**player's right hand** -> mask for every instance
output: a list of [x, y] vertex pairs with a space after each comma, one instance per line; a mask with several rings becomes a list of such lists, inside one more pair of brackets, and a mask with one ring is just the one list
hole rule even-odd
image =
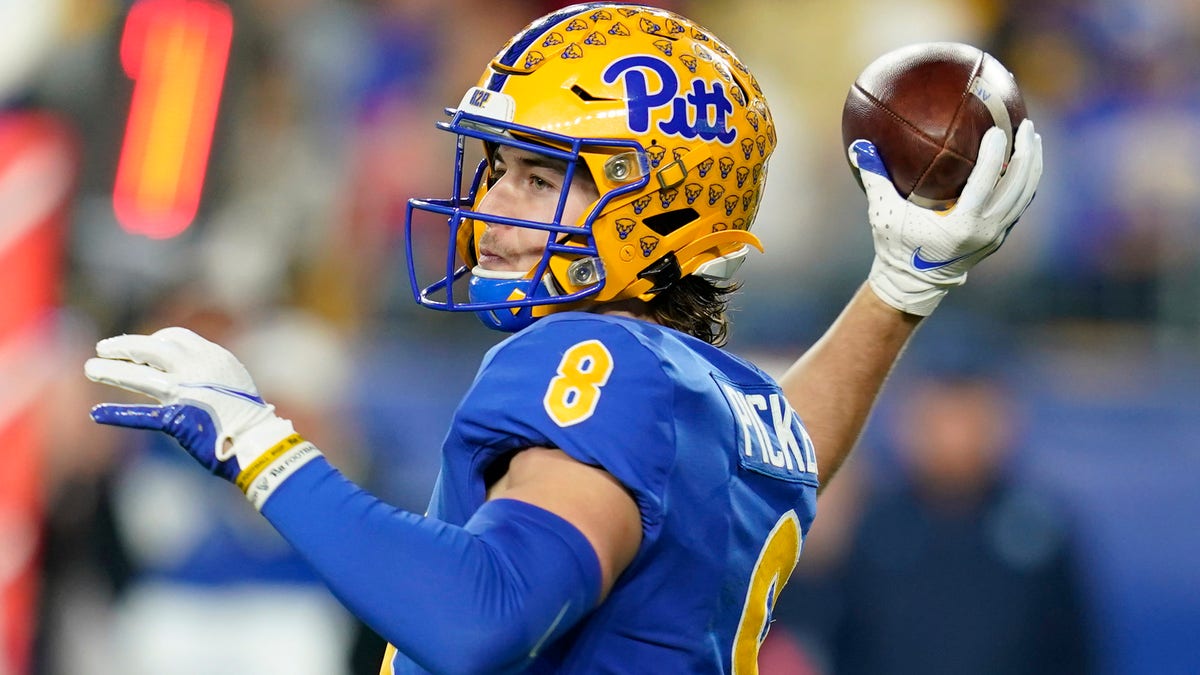
[[1034, 131], [1033, 123], [1027, 119], [1018, 128], [1009, 165], [1004, 168], [1007, 141], [1004, 131], [995, 127], [985, 133], [974, 169], [955, 205], [945, 212], [923, 208], [901, 197], [894, 187], [874, 145], [867, 140], [856, 140], [848, 149], [850, 162], [859, 172], [869, 204], [869, 219], [874, 238], [875, 257], [868, 281], [874, 292], [889, 305], [908, 313], [925, 316], [933, 312], [949, 289], [965, 282], [969, 269], [998, 249], [1034, 197], [1043, 170], [1041, 137]]
[[[291, 422], [275, 415], [274, 408], [260, 397], [248, 372], [231, 352], [185, 328], [170, 327], [149, 335], [122, 335], [97, 342], [97, 357], [87, 360], [84, 372], [89, 379], [155, 398], [157, 404], [100, 403], [91, 410], [92, 420], [102, 424], [162, 431], [174, 437], [199, 463], [211, 472], [237, 484], [258, 507], [285, 477], [320, 452], [296, 436]], [[287, 472], [276, 471], [266, 483], [256, 479], [268, 468], [290, 459]]]

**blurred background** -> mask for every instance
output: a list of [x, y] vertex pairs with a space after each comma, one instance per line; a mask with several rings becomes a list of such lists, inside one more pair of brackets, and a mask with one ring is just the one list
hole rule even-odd
[[[393, 504], [421, 512], [432, 489], [441, 437], [485, 349], [500, 338], [472, 318], [420, 310], [411, 300], [403, 257], [404, 200], [448, 192], [454, 140], [432, 126], [477, 78], [492, 54], [529, 20], [567, 3], [498, 0], [0, 0], [0, 499], [0, 674], [376, 673], [383, 644], [346, 614], [249, 506], [161, 438], [93, 426], [87, 408], [116, 394], [85, 382], [81, 366], [99, 337], [183, 324], [231, 348], [250, 368], [265, 395], [351, 476]], [[763, 651], [763, 673], [1200, 673], [1200, 489], [1200, 13], [1200, 4], [1170, 0], [673, 0], [666, 5], [715, 30], [758, 75], [777, 120], [780, 144], [755, 230], [769, 249], [746, 266], [729, 348], [776, 371], [817, 338], [865, 276], [872, 256], [862, 197], [846, 166], [839, 128], [842, 100], [860, 69], [883, 52], [914, 41], [955, 40], [983, 46], [1014, 72], [1044, 143], [1047, 170], [1037, 199], [1007, 243], [926, 324], [891, 382], [853, 460], [828, 491]]]

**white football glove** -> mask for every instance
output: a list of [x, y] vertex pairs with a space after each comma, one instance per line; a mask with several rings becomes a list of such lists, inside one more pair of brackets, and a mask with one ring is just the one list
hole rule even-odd
[[976, 163], [960, 197], [948, 211], [941, 212], [922, 208], [902, 198], [897, 192], [872, 142], [857, 139], [848, 149], [850, 161], [858, 169], [869, 204], [869, 220], [873, 233], [875, 256], [868, 281], [877, 296], [900, 311], [923, 316], [931, 314], [950, 288], [963, 284], [970, 268], [998, 249], [1034, 197], [1043, 170], [1041, 137], [1034, 131], [1033, 123], [1027, 119], [1017, 129], [1012, 158], [1004, 169], [1007, 140], [1003, 130], [995, 126], [984, 135]]
[[97, 357], [85, 362], [85, 375], [93, 381], [114, 386], [157, 399], [159, 405], [103, 403], [92, 408], [91, 417], [98, 423], [134, 428], [160, 430], [174, 437], [205, 469], [238, 485], [259, 509], [276, 487], [295, 470], [321, 453], [295, 434], [291, 421], [275, 416], [274, 407], [262, 399], [245, 367], [229, 351], [185, 328], [170, 327], [149, 335], [124, 335], [99, 341], [96, 347]]

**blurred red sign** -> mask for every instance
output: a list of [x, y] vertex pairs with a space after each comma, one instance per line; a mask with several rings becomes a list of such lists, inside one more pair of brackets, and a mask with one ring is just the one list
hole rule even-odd
[[116, 216], [125, 231], [153, 238], [169, 238], [184, 232], [194, 219], [199, 205], [232, 38], [233, 21], [229, 6], [215, 0], [138, 0], [128, 14], [120, 46], [120, 61], [127, 75], [135, 82], [113, 197]]

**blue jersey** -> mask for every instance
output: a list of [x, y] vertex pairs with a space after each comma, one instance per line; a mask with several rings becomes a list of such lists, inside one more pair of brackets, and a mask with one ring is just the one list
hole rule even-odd
[[[572, 311], [547, 317], [491, 349], [461, 404], [444, 445], [443, 463], [428, 515], [462, 526], [484, 502], [495, 463], [516, 451], [535, 446], [558, 448], [580, 462], [604, 468], [630, 490], [640, 511], [644, 537], [634, 560], [618, 579], [606, 600], [542, 653], [527, 673], [755, 673], [758, 648], [769, 624], [771, 608], [793, 568], [815, 512], [818, 477], [812, 441], [772, 378], [747, 362], [695, 338], [644, 321]], [[391, 649], [383, 673], [423, 672]]]

